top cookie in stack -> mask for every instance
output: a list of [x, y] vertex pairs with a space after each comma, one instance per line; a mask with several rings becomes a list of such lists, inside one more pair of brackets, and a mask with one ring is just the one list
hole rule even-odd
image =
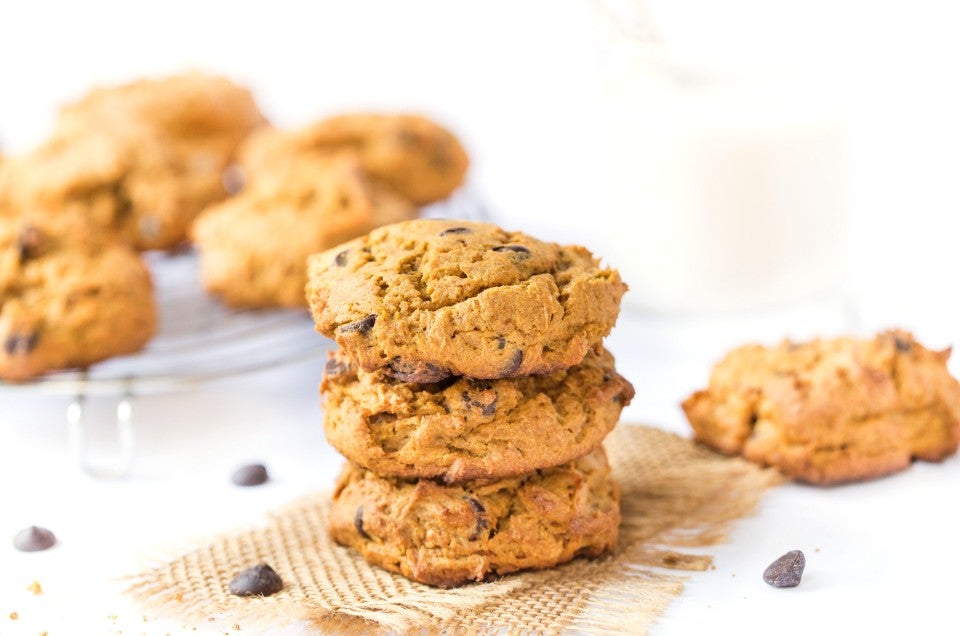
[[435, 220], [418, 220], [385, 226], [365, 236], [310, 258], [307, 296], [319, 332], [336, 340], [361, 369], [370, 372], [380, 370], [397, 379], [421, 383], [441, 381], [451, 375], [490, 379], [548, 373], [580, 363], [589, 350], [596, 349], [615, 324], [625, 286], [615, 270], [602, 268], [586, 248], [542, 242], [519, 232], [508, 232], [492, 224]]

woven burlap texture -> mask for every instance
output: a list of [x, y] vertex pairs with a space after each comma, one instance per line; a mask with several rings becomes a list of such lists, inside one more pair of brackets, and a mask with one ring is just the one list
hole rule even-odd
[[[511, 633], [581, 631], [591, 633], [643, 633], [682, 589], [685, 576], [676, 571], [706, 570], [712, 557], [683, 550], [716, 544], [724, 539], [729, 523], [749, 513], [764, 490], [780, 480], [777, 474], [736, 458], [723, 457], [678, 436], [654, 428], [620, 424], [605, 443], [616, 478], [621, 482], [623, 520], [617, 553], [598, 560], [580, 559], [555, 569], [511, 575], [497, 581], [444, 590], [415, 583], [367, 564], [356, 552], [335, 545], [327, 535], [328, 493], [307, 497], [274, 514], [264, 527], [217, 538], [208, 544], [133, 577], [129, 592], [147, 609], [198, 625], [214, 617], [252, 628], [307, 620], [320, 632], [432, 632]], [[239, 598], [228, 594], [227, 584], [238, 571], [263, 561], [272, 565], [284, 582], [284, 590], [271, 597]]]

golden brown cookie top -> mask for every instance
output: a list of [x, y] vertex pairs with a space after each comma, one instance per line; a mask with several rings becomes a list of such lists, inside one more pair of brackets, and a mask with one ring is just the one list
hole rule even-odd
[[144, 126], [166, 138], [192, 139], [221, 136], [230, 137], [237, 143], [254, 129], [266, 123], [250, 91], [223, 77], [194, 71], [160, 78], [143, 79], [120, 85], [97, 87], [77, 101], [62, 107], [57, 124], [57, 135], [68, 136], [83, 134], [100, 127]]
[[777, 466], [791, 475], [817, 484], [871, 477], [906, 468], [911, 458], [939, 459], [955, 451], [960, 440], [960, 386], [946, 368], [949, 351], [935, 352], [922, 347], [907, 331], [888, 331], [870, 339], [841, 338], [800, 343], [785, 342], [774, 348], [752, 345], [735, 349], [713, 368], [708, 389], [693, 394], [683, 405], [699, 439], [724, 452], [743, 453], [749, 458]]
[[149, 272], [137, 254], [124, 244], [72, 217], [39, 217], [27, 219], [0, 218], [0, 378], [17, 380], [31, 377], [52, 369], [86, 365], [109, 356], [136, 350], [152, 336], [157, 321]]
[[508, 232], [492, 224], [459, 221], [415, 220], [382, 227], [365, 236], [312, 257], [309, 262], [307, 295], [319, 332], [335, 339], [353, 360], [366, 371], [382, 369], [396, 378], [420, 382], [436, 381], [451, 374], [479, 378], [513, 377], [548, 372], [578, 364], [590, 348], [596, 347], [614, 325], [626, 287], [615, 270], [603, 267], [585, 248], [544, 242], [518, 232]]
[[400, 381], [381, 372], [369, 373], [358, 370], [342, 352], [331, 353], [320, 390], [324, 397], [324, 421], [328, 439], [342, 454], [379, 474], [411, 478], [440, 478], [450, 483], [472, 479], [507, 477], [571, 461], [595, 449], [616, 424], [622, 409], [635, 394], [632, 385], [615, 371], [613, 356], [605, 350], [600, 353], [590, 351], [580, 364], [548, 374], [496, 380], [453, 378], [439, 384], [419, 384]]
[[354, 153], [342, 153], [331, 156], [309, 155], [295, 162], [282, 162], [255, 174], [250, 182], [237, 196], [209, 208], [195, 221], [191, 234], [200, 251], [202, 279], [209, 290], [231, 305], [259, 307], [276, 306], [305, 307], [306, 262], [308, 256], [367, 232], [380, 225], [414, 217], [418, 210], [410, 202], [379, 184], [371, 183]]
[[258, 172], [264, 165], [309, 153], [331, 153], [352, 150], [358, 154], [365, 169], [374, 177], [384, 182], [415, 203], [425, 204], [448, 197], [463, 181], [469, 162], [466, 152], [452, 133], [428, 119], [419, 115], [351, 114], [333, 117], [299, 130], [286, 132], [273, 129], [264, 129], [252, 137], [241, 151], [241, 162], [252, 172]]

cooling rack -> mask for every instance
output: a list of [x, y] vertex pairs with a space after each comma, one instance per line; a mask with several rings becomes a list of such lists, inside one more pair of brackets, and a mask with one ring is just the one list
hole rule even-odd
[[[70, 397], [66, 415], [68, 442], [72, 459], [83, 472], [98, 477], [119, 477], [128, 474], [135, 456], [135, 409], [137, 396], [191, 390], [209, 382], [320, 358], [332, 344], [314, 331], [313, 322], [306, 310], [239, 310], [226, 307], [205, 293], [199, 280], [198, 257], [192, 249], [174, 253], [147, 253], [145, 257], [153, 274], [159, 313], [159, 331], [145, 349], [134, 355], [113, 358], [85, 369], [52, 373], [27, 382], [13, 384], [0, 382], [0, 392], [29, 392]], [[94, 460], [88, 442], [87, 399], [91, 396], [116, 397], [116, 455], [108, 460]], [[422, 217], [484, 220], [490, 217], [477, 197], [468, 191], [461, 191], [442, 203], [424, 208]]]

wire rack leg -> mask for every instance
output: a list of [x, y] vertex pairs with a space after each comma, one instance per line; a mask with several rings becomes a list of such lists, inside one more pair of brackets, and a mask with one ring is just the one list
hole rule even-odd
[[117, 406], [116, 415], [117, 452], [113, 461], [98, 462], [92, 461], [87, 436], [87, 421], [85, 415], [86, 394], [80, 391], [73, 399], [67, 408], [68, 442], [71, 455], [76, 466], [89, 475], [100, 478], [119, 478], [129, 474], [133, 462], [135, 442], [133, 418], [133, 396], [129, 392], [125, 392]]

